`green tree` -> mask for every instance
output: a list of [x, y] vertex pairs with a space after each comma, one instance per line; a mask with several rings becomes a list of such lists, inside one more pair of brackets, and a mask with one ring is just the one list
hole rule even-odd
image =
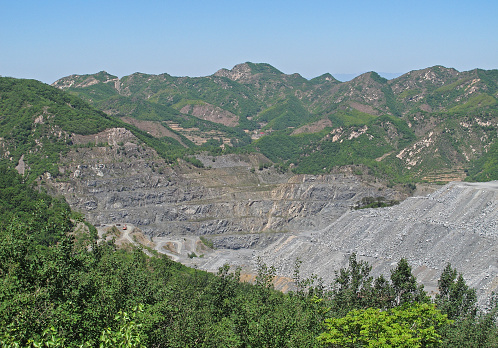
[[392, 304], [394, 296], [394, 292], [393, 288], [387, 279], [382, 275], [375, 279], [373, 286], [372, 297], [372, 306], [378, 308], [389, 308]]
[[403, 257], [398, 263], [395, 269], [391, 271], [391, 281], [394, 294], [393, 303], [394, 306], [398, 306], [405, 303], [420, 302], [428, 302], [429, 300], [422, 285], [417, 286], [416, 278], [412, 273], [411, 267], [409, 266], [408, 261]]
[[352, 309], [364, 308], [369, 307], [372, 293], [372, 285], [373, 279], [370, 275], [371, 267], [366, 261], [358, 261], [355, 252], [349, 258], [349, 264], [347, 268], [343, 268], [336, 272], [336, 277], [333, 284], [332, 296], [333, 300], [333, 311], [339, 313], [345, 314]]
[[143, 312], [143, 306], [141, 304], [133, 308], [132, 312], [129, 316], [126, 312], [119, 311], [114, 320], [117, 324], [116, 330], [109, 327], [102, 331], [99, 341], [99, 347], [102, 348], [120, 347], [131, 348], [145, 348], [144, 341], [144, 336], [141, 330], [141, 325], [138, 321], [138, 315]]
[[487, 305], [483, 306], [488, 310], [478, 313], [474, 316], [468, 315], [457, 317], [453, 324], [446, 328], [443, 333], [444, 347], [455, 347], [464, 346], [467, 348], [498, 347], [498, 329], [496, 324], [498, 319], [498, 298], [493, 294]]
[[399, 307], [384, 311], [374, 308], [352, 310], [345, 317], [326, 319], [325, 324], [327, 330], [318, 337], [319, 342], [325, 345], [335, 347], [415, 347], [440, 347], [442, 342], [440, 331], [452, 322], [446, 316], [436, 309], [434, 304], [415, 304]]
[[462, 274], [457, 274], [457, 271], [448, 263], [442, 273], [438, 282], [439, 290], [439, 294], [436, 294], [435, 301], [439, 308], [443, 313], [447, 314], [450, 319], [454, 319], [468, 317], [475, 317], [477, 310], [477, 299], [475, 291], [466, 284]]

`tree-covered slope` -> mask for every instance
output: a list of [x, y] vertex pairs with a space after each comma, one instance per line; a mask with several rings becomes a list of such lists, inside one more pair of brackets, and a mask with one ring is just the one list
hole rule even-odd
[[[181, 140], [181, 135], [176, 136], [179, 140], [166, 136], [160, 139], [155, 138], [148, 133], [94, 108], [81, 98], [34, 80], [25, 80], [9, 78], [0, 78], [0, 163], [15, 167], [30, 178], [34, 179], [42, 174], [47, 173], [53, 177], [59, 175], [59, 168], [60, 158], [66, 154], [70, 148], [85, 145], [74, 143], [75, 135], [83, 138], [117, 127], [126, 129], [140, 141], [155, 149], [159, 155], [171, 162], [180, 157], [188, 155], [191, 151], [187, 146], [195, 146], [185, 138], [182, 145]], [[96, 146], [101, 145], [94, 138], [89, 137], [90, 146]]]
[[484, 155], [472, 163], [472, 165], [468, 172], [469, 172], [469, 176], [468, 180], [483, 181], [498, 180], [498, 141], [495, 139], [494, 143], [492, 144]]
[[119, 123], [103, 113], [91, 107], [81, 99], [34, 80], [21, 80], [9, 78], [0, 78], [0, 134], [1, 140], [0, 157], [2, 162], [16, 165], [24, 163], [23, 167], [29, 168], [26, 172], [36, 176], [46, 172], [56, 175], [58, 171], [57, 164], [61, 155], [68, 151], [73, 133], [83, 135], [94, 134], [111, 127], [116, 127]]

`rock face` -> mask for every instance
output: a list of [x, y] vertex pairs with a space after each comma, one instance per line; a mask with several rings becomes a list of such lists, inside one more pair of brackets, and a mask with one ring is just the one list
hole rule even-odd
[[68, 153], [60, 169], [66, 177], [62, 180], [52, 182], [55, 192], [63, 195], [73, 208], [84, 213], [89, 221], [96, 224], [126, 222], [135, 225], [150, 236], [185, 235], [230, 235], [247, 236], [247, 241], [217, 239], [215, 243], [219, 247], [239, 248], [254, 244], [261, 244], [261, 238], [250, 234], [282, 232], [299, 232], [323, 228], [339, 217], [357, 201], [367, 196], [384, 196], [390, 199], [401, 199], [405, 196], [380, 184], [366, 184], [352, 174], [308, 175], [293, 175], [289, 173], [279, 173], [273, 169], [256, 169], [261, 161], [267, 161], [264, 157], [249, 155], [231, 155], [216, 157], [199, 157], [210, 169], [199, 169], [182, 164], [170, 168], [152, 149], [141, 145], [128, 133], [118, 129], [105, 131], [98, 135], [74, 140], [82, 144], [98, 144], [104, 140], [108, 141], [108, 146], [86, 146]]
[[183, 107], [180, 111], [181, 113], [186, 114], [192, 115], [201, 119], [211, 121], [217, 123], [223, 124], [230, 127], [234, 127], [238, 125], [238, 116], [230, 112], [209, 104], [204, 103], [199, 105], [197, 104], [191, 105], [189, 104]]
[[388, 208], [349, 211], [327, 227], [314, 232], [282, 237], [259, 254], [268, 265], [275, 265], [281, 276], [292, 276], [294, 262], [297, 257], [303, 261], [301, 271], [303, 276], [315, 274], [323, 278], [326, 285], [334, 279], [334, 271], [346, 266], [348, 256], [353, 252], [373, 266], [372, 275], [387, 274], [403, 256], [408, 259], [418, 280], [423, 283], [428, 291], [437, 291], [437, 282], [444, 267], [448, 263], [461, 272], [469, 285], [477, 289], [479, 299], [482, 303], [498, 286], [498, 181], [486, 183], [469, 183], [453, 182], [427, 196], [408, 198], [398, 206]]

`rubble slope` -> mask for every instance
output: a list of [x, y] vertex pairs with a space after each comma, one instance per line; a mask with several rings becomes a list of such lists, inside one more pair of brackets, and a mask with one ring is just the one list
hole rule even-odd
[[345, 266], [349, 255], [354, 252], [362, 259], [369, 261], [373, 268], [372, 275], [387, 274], [402, 257], [407, 258], [420, 282], [430, 291], [437, 291], [437, 281], [443, 268], [448, 263], [461, 272], [469, 285], [476, 288], [481, 302], [498, 288], [498, 260], [496, 256], [498, 248], [498, 181], [484, 183], [471, 183], [453, 182], [427, 196], [409, 198], [397, 206], [386, 208], [349, 211], [324, 229], [281, 238], [259, 254], [266, 263], [276, 267], [280, 275], [287, 276], [292, 275], [295, 259], [303, 260], [301, 271], [303, 276], [317, 275], [323, 278], [326, 284], [333, 280], [335, 271]]

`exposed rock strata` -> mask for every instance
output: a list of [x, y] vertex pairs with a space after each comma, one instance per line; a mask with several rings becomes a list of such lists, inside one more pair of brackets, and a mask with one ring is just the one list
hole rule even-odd
[[238, 125], [238, 116], [230, 112], [209, 104], [205, 103], [200, 105], [196, 104], [193, 105], [189, 104], [183, 107], [180, 112], [184, 114], [189, 114], [199, 118], [217, 123], [223, 124], [230, 127], [234, 127]]
[[[348, 174], [315, 175], [293, 175], [289, 173], [279, 173], [272, 169], [254, 170], [259, 164], [268, 160], [260, 155], [230, 155], [218, 157], [200, 156], [200, 160], [213, 168], [207, 169], [192, 168], [185, 164], [173, 167], [168, 166], [153, 150], [142, 145], [127, 130], [115, 128], [90, 136], [72, 136], [75, 144], [91, 144], [69, 152], [60, 168], [66, 178], [51, 182], [56, 193], [63, 195], [73, 208], [84, 213], [89, 221], [96, 224], [124, 222], [137, 226], [150, 236], [185, 235], [227, 235], [235, 234], [240, 237], [230, 240], [216, 239], [216, 245], [220, 247], [246, 248], [256, 244], [262, 246], [274, 241], [250, 235], [265, 232], [298, 232], [323, 228], [339, 217], [357, 201], [366, 196], [384, 196], [391, 199], [401, 199], [403, 195], [380, 184], [365, 184], [356, 177]], [[243, 242], [240, 235], [248, 235]]]

